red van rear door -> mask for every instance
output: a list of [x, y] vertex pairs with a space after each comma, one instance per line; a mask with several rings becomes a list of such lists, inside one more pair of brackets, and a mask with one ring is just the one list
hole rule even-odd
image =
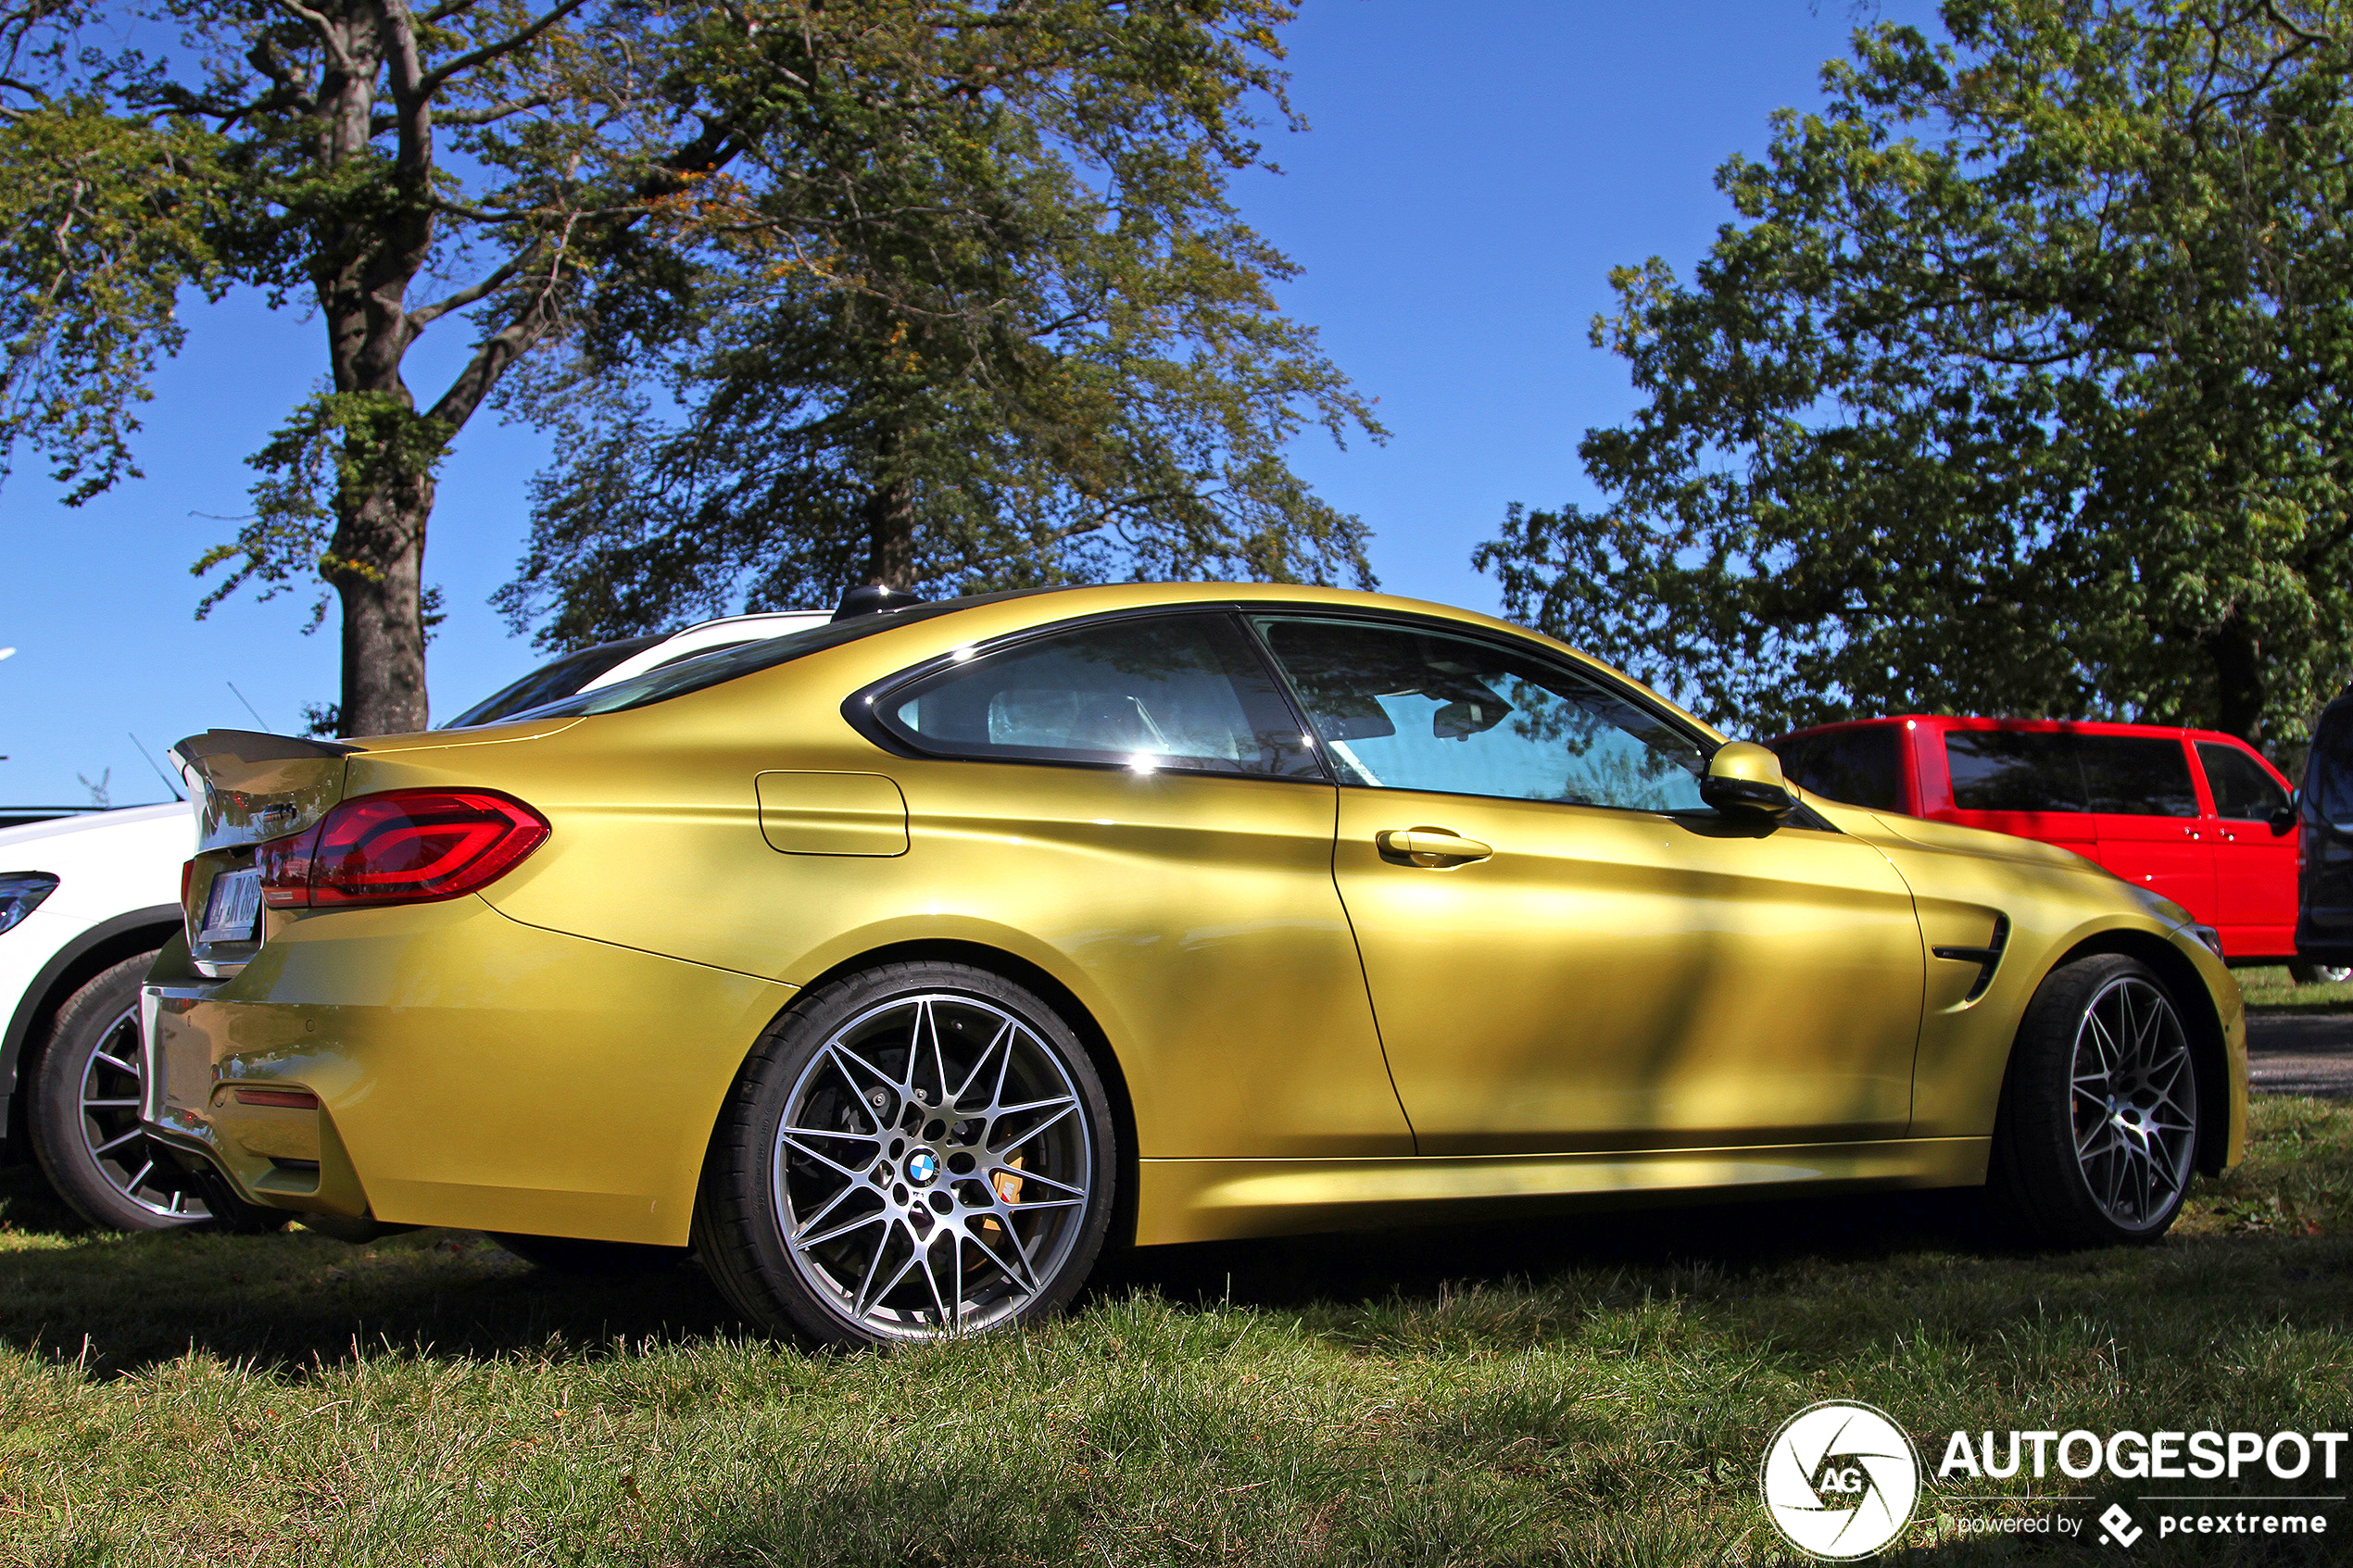
[[2217, 925], [2226, 955], [2233, 959], [2291, 959], [2295, 952], [2294, 933], [2297, 903], [2296, 833], [2274, 837], [2268, 819], [2288, 804], [2287, 792], [2252, 751], [2229, 742], [2202, 741], [2196, 744], [2215, 808], [2214, 855], [2217, 886]]
[[2078, 734], [2086, 788], [2098, 837], [2098, 859], [2115, 874], [2176, 900], [2202, 924], [2215, 921], [2215, 865], [2209, 822], [2202, 820], [2185, 739], [2177, 735], [2091, 734]]
[[1944, 734], [1953, 800], [1951, 819], [1960, 824], [2045, 841], [2096, 859], [2096, 835], [2085, 794], [2073, 735], [2061, 730], [1949, 729]]

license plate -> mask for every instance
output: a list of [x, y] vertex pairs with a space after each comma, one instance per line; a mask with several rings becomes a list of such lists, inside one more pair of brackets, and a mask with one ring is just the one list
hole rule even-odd
[[247, 943], [256, 940], [260, 897], [258, 870], [246, 869], [220, 874], [211, 883], [205, 917], [197, 936], [200, 944]]

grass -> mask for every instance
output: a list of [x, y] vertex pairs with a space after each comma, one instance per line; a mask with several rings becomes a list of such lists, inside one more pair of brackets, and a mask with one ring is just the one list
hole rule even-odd
[[[1147, 1252], [1131, 1259], [1081, 1311], [1037, 1331], [887, 1354], [814, 1356], [745, 1336], [692, 1272], [588, 1284], [532, 1271], [471, 1235], [428, 1231], [357, 1249], [311, 1235], [110, 1238], [74, 1233], [24, 1173], [0, 1176], [0, 1563], [649, 1564], [1737, 1563], [1789, 1561], [1755, 1500], [1762, 1447], [1785, 1417], [1820, 1398], [1860, 1397], [1890, 1410], [1935, 1461], [1954, 1428], [2344, 1428], [2353, 1386], [2353, 1107], [2263, 1098], [2251, 1159], [2229, 1179], [2201, 1184], [2177, 1232], [2158, 1248], [2051, 1257], [1990, 1250], [1950, 1198], [1868, 1197]], [[1904, 1558], [1963, 1563], [2084, 1558], [2082, 1541], [1961, 1538], [1955, 1504], [1924, 1507]], [[2149, 1534], [2133, 1555], [2140, 1562], [2310, 1562], [2322, 1543], [2252, 1537], [2228, 1553]], [[2337, 1509], [2328, 1549], [2353, 1540], [2353, 1511]], [[2135, 1488], [2095, 1482], [2088, 1514]]]
[[2284, 965], [2233, 970], [2249, 1010], [2262, 1013], [2353, 1013], [2353, 983], [2296, 985]]

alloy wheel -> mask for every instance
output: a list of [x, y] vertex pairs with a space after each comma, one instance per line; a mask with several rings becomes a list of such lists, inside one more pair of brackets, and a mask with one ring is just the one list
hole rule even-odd
[[973, 996], [936, 993], [888, 999], [849, 1020], [810, 1058], [787, 1097], [772, 1161], [774, 1211], [793, 1269], [827, 1309], [871, 1336], [918, 1339], [982, 1329], [1013, 1315], [1056, 1279], [1081, 1235], [1095, 1165], [1091, 1136], [1077, 1085], [1057, 1053], [1016, 1014]]
[[2146, 979], [2128, 972], [2095, 991], [2078, 1025], [2071, 1069], [2071, 1105], [2077, 1165], [2095, 1202], [2114, 1223], [2133, 1229], [2146, 1228], [2168, 1216], [2186, 1186], [2194, 1157], [2197, 1111], [2196, 1075], [2186, 1035], [2168, 997]]
[[209, 1209], [190, 1177], [152, 1142], [140, 1126], [142, 1083], [138, 1010], [123, 1010], [104, 1031], [83, 1063], [79, 1081], [80, 1124], [83, 1148], [92, 1167], [105, 1183], [130, 1203], [160, 1218], [193, 1221], [209, 1218]]

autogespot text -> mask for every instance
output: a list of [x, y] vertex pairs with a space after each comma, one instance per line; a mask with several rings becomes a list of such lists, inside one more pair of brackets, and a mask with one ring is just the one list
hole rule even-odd
[[2102, 1474], [2124, 1480], [2236, 1479], [2254, 1466], [2276, 1480], [2335, 1479], [2347, 1432], [2303, 1432], [2121, 1431], [2105, 1436], [2081, 1429], [2070, 1431], [2013, 1431], [2007, 1434], [1952, 1432], [1937, 1473], [1940, 1481], [1958, 1476], [2003, 1479], [2026, 1474], [2040, 1479], [2053, 1471], [2079, 1481]]

